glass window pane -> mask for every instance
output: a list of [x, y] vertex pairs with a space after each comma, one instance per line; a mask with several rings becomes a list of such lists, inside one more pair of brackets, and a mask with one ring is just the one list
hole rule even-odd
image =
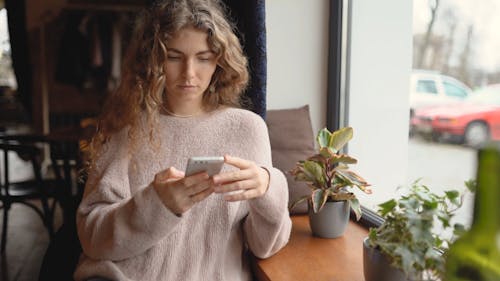
[[[408, 182], [418, 179], [435, 191], [450, 189], [466, 190], [464, 181], [475, 178], [477, 148], [490, 139], [500, 139], [500, 105], [496, 103], [500, 94], [500, 88], [491, 86], [500, 82], [500, 54], [490, 46], [500, 44], [500, 36], [488, 27], [496, 23], [500, 24], [496, 16], [500, 11], [500, 2], [487, 0], [485, 4], [489, 7], [478, 9], [474, 0], [455, 1], [451, 0], [432, 1], [414, 0], [413, 39], [413, 68], [436, 72], [443, 77], [436, 81], [437, 94], [439, 98], [416, 111], [411, 120], [408, 153]], [[459, 211], [458, 222], [469, 224], [472, 216], [472, 197], [470, 193], [466, 198], [465, 206]]]
[[437, 94], [437, 90], [435, 81], [429, 80], [419, 80], [417, 83], [417, 92], [420, 93]]
[[[425, 74], [421, 78], [409, 77], [412, 85], [408, 93], [409, 104], [400, 105], [408, 108], [415, 104], [413, 116], [410, 121], [408, 137], [402, 140], [408, 143], [408, 170], [402, 190], [395, 186], [373, 186], [373, 195], [359, 196], [362, 204], [373, 210], [377, 210], [377, 205], [404, 192], [404, 188], [417, 180], [437, 193], [451, 189], [466, 191], [465, 181], [475, 178], [477, 150], [484, 142], [491, 140], [500, 140], [500, 75], [500, 53], [497, 48], [500, 44], [500, 34], [490, 26], [500, 26], [500, 1], [486, 0], [480, 8], [474, 0], [455, 1], [451, 0], [432, 1], [428, 0], [413, 0], [413, 31], [412, 62], [413, 74], [417, 71]], [[469, 192], [465, 198], [465, 204], [458, 214], [457, 221], [468, 225], [472, 217], [472, 196]], [[349, 119], [357, 122], [376, 123], [370, 115]], [[391, 103], [385, 100], [378, 105], [395, 112], [401, 108], [390, 108]], [[392, 165], [397, 165], [401, 163], [386, 163], [381, 158], [379, 162], [390, 170]], [[438, 8], [432, 5], [439, 1]], [[433, 93], [415, 95], [415, 93]], [[352, 112], [360, 108], [351, 108]], [[361, 143], [363, 139], [355, 141]]]
[[467, 93], [465, 89], [446, 81], [444, 83], [443, 81], [444, 90], [446, 95], [449, 96], [461, 98], [465, 98], [467, 95]]

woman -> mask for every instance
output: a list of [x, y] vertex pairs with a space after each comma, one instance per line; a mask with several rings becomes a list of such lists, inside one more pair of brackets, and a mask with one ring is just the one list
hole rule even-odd
[[[139, 18], [125, 62], [121, 84], [116, 92], [109, 98], [99, 122], [98, 131], [91, 144], [89, 175], [83, 199], [77, 212], [77, 226], [83, 253], [74, 275], [76, 280], [251, 280], [251, 273], [244, 253], [247, 247], [256, 257], [265, 258], [271, 256], [286, 244], [290, 235], [291, 223], [287, 209], [288, 191], [284, 175], [272, 166], [269, 140], [265, 124], [259, 116], [249, 111], [238, 108], [240, 95], [248, 82], [247, 62], [232, 26], [225, 17], [219, 1], [187, 0], [172, 0], [158, 3]], [[186, 177], [183, 172], [189, 156], [224, 156], [225, 165], [221, 173], [210, 178], [205, 172]]]

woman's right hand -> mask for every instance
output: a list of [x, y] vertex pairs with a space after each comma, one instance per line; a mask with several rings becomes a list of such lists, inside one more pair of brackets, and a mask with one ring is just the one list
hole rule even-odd
[[208, 197], [214, 190], [213, 185], [213, 181], [205, 172], [186, 177], [185, 176], [184, 172], [178, 170], [173, 167], [168, 168], [168, 169], [156, 174], [152, 184], [165, 206], [178, 216], [190, 209], [192, 206]]

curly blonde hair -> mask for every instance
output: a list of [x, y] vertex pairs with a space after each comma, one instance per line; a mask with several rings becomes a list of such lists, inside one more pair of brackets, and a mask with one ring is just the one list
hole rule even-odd
[[133, 149], [138, 139], [139, 125], [139, 118], [144, 114], [147, 121], [150, 141], [153, 141], [155, 124], [158, 120], [158, 115], [165, 101], [164, 89], [165, 85], [165, 75], [164, 66], [167, 55], [167, 42], [180, 30], [186, 27], [192, 27], [207, 32], [209, 48], [216, 54], [217, 66], [210, 83], [214, 93], [205, 92], [203, 96], [203, 104], [207, 109], [212, 110], [222, 105], [236, 107], [240, 107], [240, 98], [248, 83], [249, 76], [247, 66], [247, 59], [243, 53], [241, 45], [235, 33], [235, 26], [226, 18], [225, 7], [219, 0], [165, 0], [157, 2], [148, 9], [141, 12], [137, 17], [133, 34], [122, 67], [122, 78], [117, 90], [109, 94], [97, 124], [97, 130], [89, 146], [90, 163], [95, 162], [98, 153], [113, 134], [127, 127], [130, 140], [129, 154]]

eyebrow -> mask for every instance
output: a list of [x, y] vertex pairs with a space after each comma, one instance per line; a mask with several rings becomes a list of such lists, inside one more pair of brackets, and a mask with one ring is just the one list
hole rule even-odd
[[[196, 53], [196, 55], [211, 54], [215, 53], [214, 52], [210, 50], [202, 50], [204, 51], [200, 51]], [[177, 49], [173, 48], [167, 48], [167, 51], [170, 52], [174, 52], [180, 54], [184, 54], [183, 52]]]

